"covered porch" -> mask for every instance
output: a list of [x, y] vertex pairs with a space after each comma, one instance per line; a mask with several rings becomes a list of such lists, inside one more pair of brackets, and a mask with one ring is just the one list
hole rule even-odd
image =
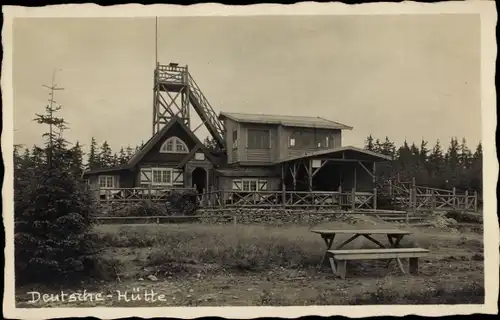
[[287, 158], [280, 161], [282, 185], [283, 190], [304, 191], [340, 191], [349, 190], [369, 191], [376, 187], [376, 163], [393, 160], [388, 156], [350, 146], [325, 150], [305, 154], [300, 156]]
[[[338, 148], [318, 151], [284, 159], [280, 161], [282, 189], [283, 192], [292, 192], [302, 195], [299, 200], [303, 201], [318, 194], [325, 194], [331, 204], [337, 204], [342, 207], [360, 207], [375, 208], [377, 195], [376, 163], [393, 160], [385, 155], [349, 146]], [[317, 200], [311, 199], [315, 203]]]

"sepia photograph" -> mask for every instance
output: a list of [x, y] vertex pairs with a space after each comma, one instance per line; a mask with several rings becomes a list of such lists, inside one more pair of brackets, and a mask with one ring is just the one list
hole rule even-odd
[[[496, 112], [495, 108], [496, 6], [488, 0], [444, 3], [372, 3], [353, 7], [342, 3], [240, 6], [217, 5], [101, 7], [97, 5], [50, 6], [42, 8], [4, 7], [2, 79], [3, 118], [2, 151], [6, 171], [3, 182], [3, 216], [7, 239], [4, 306], [7, 316], [41, 318], [41, 308], [53, 317], [79, 315], [107, 317], [151, 315], [146, 307], [161, 314], [171, 307], [183, 307], [171, 315], [182, 318], [213, 315], [229, 317], [277, 316], [312, 315], [348, 315], [352, 309], [359, 315], [422, 314], [496, 313], [498, 292], [498, 224], [495, 192], [498, 174], [495, 143]], [[239, 311], [225, 307], [255, 307]]]

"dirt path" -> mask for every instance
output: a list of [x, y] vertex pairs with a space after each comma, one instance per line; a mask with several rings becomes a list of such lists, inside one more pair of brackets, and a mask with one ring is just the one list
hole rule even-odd
[[[28, 303], [32, 296], [26, 293], [34, 288], [21, 288], [17, 293], [18, 307], [60, 307], [78, 306], [82, 307], [99, 306], [127, 307], [196, 306], [323, 305], [383, 303], [389, 304], [402, 303], [482, 303], [484, 294], [482, 287], [482, 262], [460, 257], [456, 259], [445, 258], [438, 261], [422, 261], [420, 276], [401, 275], [396, 267], [392, 266], [387, 270], [381, 267], [382, 262], [361, 263], [350, 267], [350, 278], [345, 280], [335, 279], [326, 269], [323, 273], [313, 269], [304, 271], [296, 270], [276, 269], [260, 273], [235, 273], [201, 274], [179, 277], [159, 277], [158, 281], [127, 279], [117, 282], [82, 285], [88, 292], [102, 293], [103, 301], [86, 301], [64, 302], [60, 301]], [[45, 291], [39, 289], [39, 293], [61, 293], [56, 290]]]
[[[16, 289], [16, 300], [19, 307], [88, 307], [97, 306], [130, 307], [191, 306], [334, 305], [371, 304], [451, 304], [484, 303], [484, 271], [482, 234], [478, 232], [445, 230], [433, 228], [412, 228], [414, 234], [406, 243], [430, 249], [431, 253], [428, 257], [420, 260], [420, 272], [418, 276], [402, 275], [394, 262], [388, 270], [384, 266], [384, 261], [361, 261], [348, 264], [348, 279], [342, 280], [334, 277], [330, 270], [318, 272], [317, 265], [325, 245], [305, 227], [273, 228], [247, 226], [236, 229], [223, 226], [162, 226], [127, 227], [105, 226], [99, 231], [109, 248], [104, 255], [108, 258], [120, 260], [121, 269], [116, 280], [96, 283], [83, 282], [76, 288], [62, 288], [65, 294], [85, 291], [101, 294], [101, 301], [82, 296], [69, 303], [67, 295], [64, 302], [54, 296], [46, 302], [28, 303], [33, 296], [27, 292], [35, 291], [41, 294], [61, 294], [61, 289], [29, 286]], [[247, 264], [235, 263], [245, 259], [258, 264], [250, 264], [252, 271], [241, 271]], [[284, 253], [286, 260], [280, 258]], [[153, 274], [156, 278], [148, 279]]]

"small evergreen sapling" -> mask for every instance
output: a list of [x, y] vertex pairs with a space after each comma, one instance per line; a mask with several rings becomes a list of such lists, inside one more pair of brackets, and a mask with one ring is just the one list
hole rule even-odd
[[[44, 135], [46, 142], [45, 149], [35, 147], [30, 160], [25, 159], [16, 166], [17, 182], [15, 213], [15, 253], [16, 279], [17, 283], [34, 281], [51, 282], [55, 280], [79, 279], [89, 262], [93, 260], [95, 247], [89, 232], [92, 225], [93, 206], [91, 197], [80, 180], [80, 171], [75, 169], [75, 161], [82, 156], [77, 148], [68, 148], [68, 144], [61, 135], [66, 128], [64, 120], [53, 116], [61, 107], [54, 107], [52, 103], [46, 107], [46, 114], [36, 116], [36, 122], [49, 125], [49, 132]], [[76, 168], [80, 167], [80, 163], [76, 163]]]

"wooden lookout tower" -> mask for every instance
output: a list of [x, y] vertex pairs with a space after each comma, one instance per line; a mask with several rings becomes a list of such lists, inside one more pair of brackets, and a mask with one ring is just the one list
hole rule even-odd
[[[176, 63], [170, 63], [167, 65], [161, 65], [157, 63], [154, 73], [153, 128], [153, 136], [157, 133], [175, 117], [178, 117], [186, 127], [190, 129], [194, 134], [201, 125], [205, 125], [220, 149], [225, 151], [224, 132], [224, 127], [218, 116], [188, 71], [188, 66], [180, 66]], [[196, 128], [192, 129], [190, 121], [190, 107], [192, 107], [201, 119], [202, 124]]]

